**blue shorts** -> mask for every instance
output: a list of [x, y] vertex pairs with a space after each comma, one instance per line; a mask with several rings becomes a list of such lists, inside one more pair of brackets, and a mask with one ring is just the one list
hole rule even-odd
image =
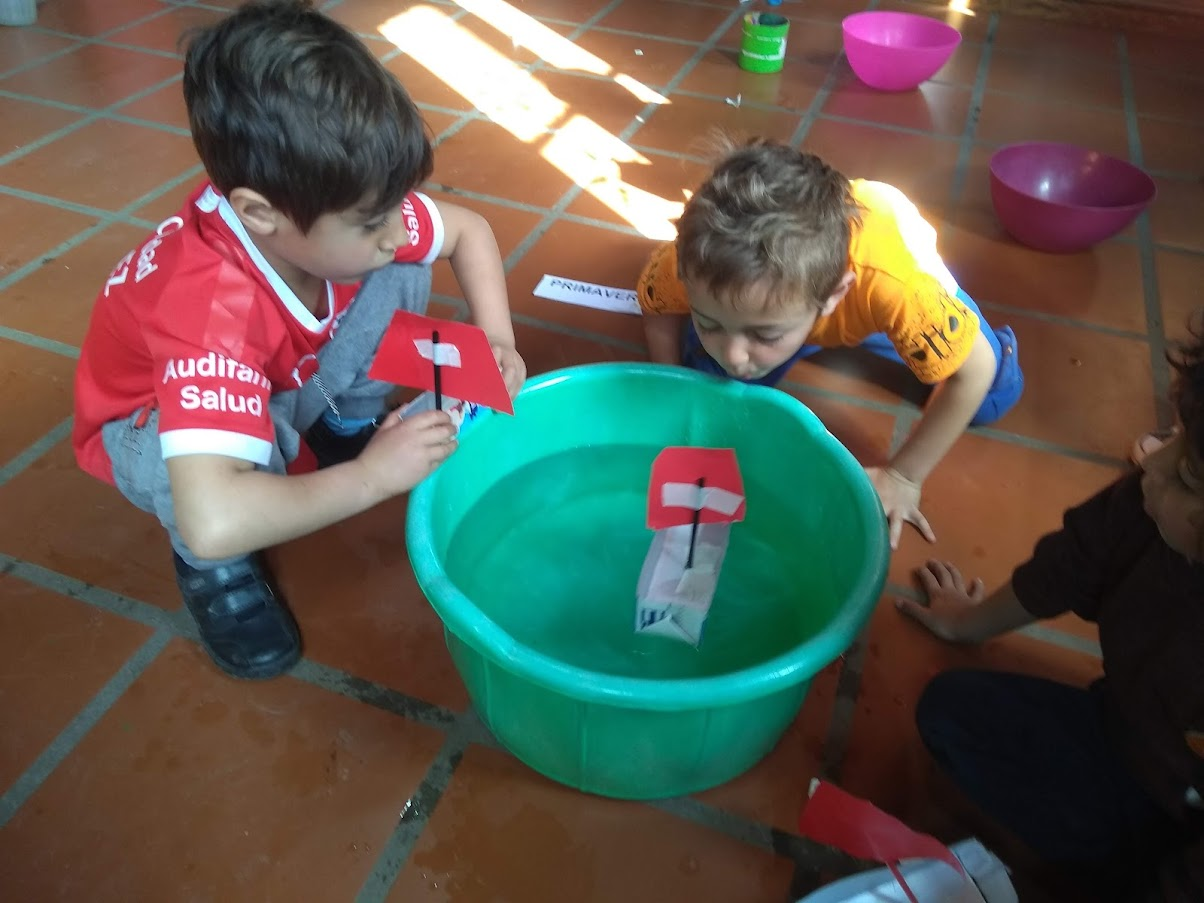
[[[987, 425], [998, 420], [1014, 407], [1023, 393], [1024, 377], [1019, 365], [1017, 341], [1011, 327], [991, 328], [975, 302], [959, 287], [956, 297], [979, 318], [981, 331], [993, 350], [997, 361], [997, 374], [980, 407], [971, 421], [971, 425]], [[728, 376], [724, 368], [705, 351], [697, 334], [692, 318], [688, 318], [681, 338], [682, 364], [696, 370], [717, 375]], [[797, 362], [821, 350], [821, 346], [804, 344], [795, 354], [764, 377], [746, 382], [774, 387]], [[861, 346], [872, 353], [906, 366], [888, 337], [883, 333], [876, 333], [866, 338]]]

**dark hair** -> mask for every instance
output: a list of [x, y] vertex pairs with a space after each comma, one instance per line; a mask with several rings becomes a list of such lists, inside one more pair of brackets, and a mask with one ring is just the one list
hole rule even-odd
[[348, 209], [363, 200], [377, 214], [397, 206], [404, 195], [431, 175], [432, 150], [420, 112], [396, 78], [385, 69], [353, 33], [299, 0], [248, 3], [218, 23], [192, 32], [185, 58], [183, 87], [194, 144], [211, 181], [223, 194], [241, 186], [260, 193], [305, 232], [325, 213]]
[[816, 156], [767, 139], [757, 138], [740, 147], [727, 140], [724, 155], [705, 182], [688, 201], [678, 222], [677, 251], [680, 277], [700, 280], [713, 292], [739, 306], [744, 289], [762, 283], [770, 303], [797, 299], [800, 294], [815, 305], [822, 305], [835, 290], [847, 269], [852, 232], [861, 212], [847, 178]]
[[1171, 389], [1171, 399], [1179, 418], [1187, 442], [1197, 460], [1204, 460], [1204, 310], [1199, 310], [1191, 318], [1188, 325], [1190, 338], [1175, 344], [1167, 353], [1167, 358], [1176, 372]]

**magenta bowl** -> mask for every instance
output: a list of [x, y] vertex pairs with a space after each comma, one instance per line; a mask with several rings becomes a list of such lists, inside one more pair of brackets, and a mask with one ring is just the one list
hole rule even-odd
[[992, 202], [1001, 226], [1017, 240], [1035, 249], [1056, 253], [1081, 251], [1124, 230], [1155, 198], [1157, 189], [1152, 178], [1140, 168], [1123, 160], [1067, 143], [1030, 142], [1007, 146], [994, 153], [989, 164]]
[[935, 74], [948, 60], [961, 41], [961, 33], [948, 24], [926, 16], [907, 13], [870, 11], [850, 15], [842, 21], [844, 49], [851, 68], [861, 81], [873, 88], [886, 91], [904, 91], [914, 89]]

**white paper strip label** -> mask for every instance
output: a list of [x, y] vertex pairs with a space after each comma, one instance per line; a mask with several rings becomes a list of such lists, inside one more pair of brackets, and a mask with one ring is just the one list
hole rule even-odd
[[705, 509], [714, 511], [729, 517], [737, 511], [744, 500], [744, 496], [716, 487], [700, 487], [696, 484], [667, 482], [662, 485], [662, 504], [667, 507], [682, 507], [697, 511]]
[[462, 366], [460, 353], [458, 347], [454, 344], [441, 342], [437, 344], [428, 339], [415, 339], [414, 343], [420, 356], [432, 362], [437, 365], [458, 368]]
[[550, 300], [614, 312], [633, 314], [641, 313], [635, 290], [593, 284], [545, 274], [533, 292], [535, 296]]

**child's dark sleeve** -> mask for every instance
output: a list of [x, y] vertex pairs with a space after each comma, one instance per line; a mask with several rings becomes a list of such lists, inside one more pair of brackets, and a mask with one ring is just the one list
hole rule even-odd
[[1133, 473], [1120, 479], [1087, 501], [1064, 514], [1062, 529], [1038, 540], [1032, 558], [1014, 571], [1012, 583], [1017, 597], [1026, 610], [1038, 618], [1048, 618], [1070, 611], [1087, 620], [1095, 620], [1102, 596], [1123, 571], [1125, 562], [1131, 562], [1134, 552], [1145, 547], [1143, 536], [1151, 526], [1141, 507], [1140, 474]]
[[1204, 837], [1197, 835], [1189, 841], [1187, 845], [1173, 851], [1165, 857], [1159, 865], [1158, 874], [1158, 891], [1150, 895], [1149, 899], [1171, 903], [1196, 903], [1204, 899]]

